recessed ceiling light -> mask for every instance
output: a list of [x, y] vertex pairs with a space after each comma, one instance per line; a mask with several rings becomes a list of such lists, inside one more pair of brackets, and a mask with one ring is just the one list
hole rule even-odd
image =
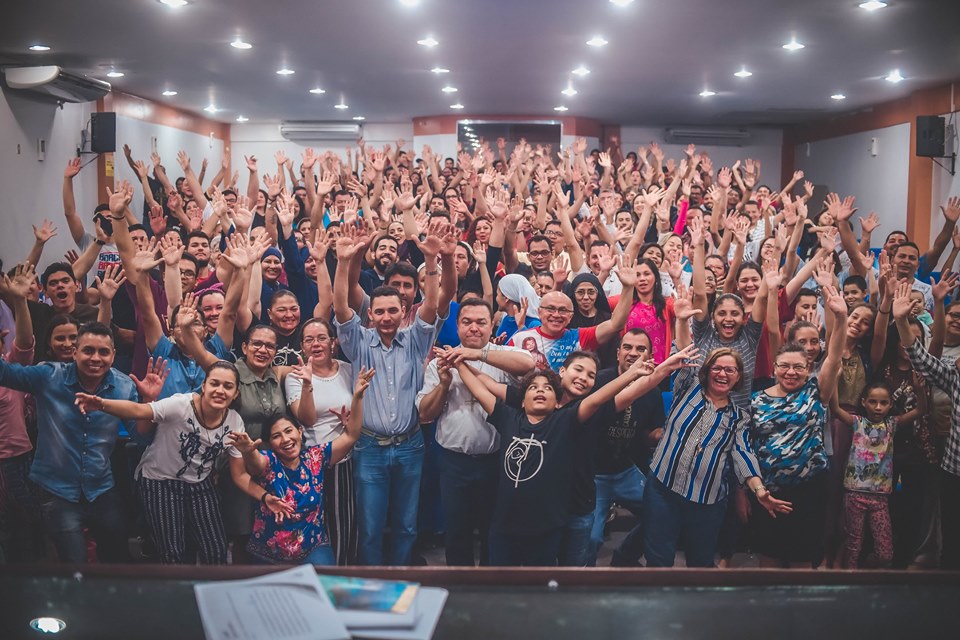
[[578, 76], [585, 76], [589, 74], [591, 70], [582, 65], [572, 71], [572, 73]]
[[888, 6], [887, 3], [879, 0], [868, 0], [870, 1], [863, 2], [859, 4], [859, 8], [872, 12], [885, 7]]
[[610, 2], [616, 5], [621, 7], [625, 7], [632, 3], [635, 0], [610, 0]]
[[236, 118], [236, 122], [240, 122], [241, 123], [246, 122], [250, 119], [242, 115], [240, 115]]
[[561, 94], [571, 97], [575, 95], [577, 95], [578, 91], [571, 86], [569, 86], [560, 92], [563, 93]]
[[590, 46], [596, 47], [600, 47], [604, 46], [608, 44], [607, 40], [600, 36], [595, 36], [585, 43]]
[[896, 84], [906, 79], [901, 74], [899, 69], [893, 69], [885, 78], [886, 81]]
[[782, 44], [782, 48], [786, 50], [793, 51], [799, 50], [805, 48], [805, 45], [799, 42], [794, 38], [789, 42], [783, 45]]
[[112, 70], [106, 74], [107, 77], [112, 78], [119, 78], [124, 76], [125, 74], [122, 72], [114, 70]]
[[441, 90], [442, 92], [447, 93], [454, 93], [458, 91], [459, 90], [455, 87], [451, 86], [444, 86]]
[[707, 97], [716, 96], [716, 92], [706, 89], [699, 93], [700, 98], [701, 97]]
[[321, 95], [325, 93], [325, 90], [321, 88], [317, 87], [315, 88], [311, 89], [310, 88], [309, 93], [316, 95]]
[[349, 108], [347, 104], [343, 102], [337, 103], [339, 104], [334, 105], [334, 108], [341, 110], [344, 110]]
[[354, 116], [352, 119], [355, 121], [361, 121], [365, 120], [365, 117], [363, 116]]
[[846, 99], [845, 95], [841, 93], [836, 93], [832, 95], [831, 94], [831, 99], [838, 101]]
[[743, 68], [737, 72], [734, 73], [735, 76], [740, 78], [744, 78], [749, 77], [753, 75], [753, 73], [744, 68]]
[[29, 47], [29, 50], [37, 52], [43, 52], [50, 51], [51, 48], [49, 46], [41, 44], [34, 44]]
[[168, 97], [174, 96], [178, 94], [178, 92], [174, 90], [169, 90], [169, 89], [162, 92], [162, 95]]
[[276, 71], [277, 74], [285, 76], [292, 75], [296, 72], [295, 71], [291, 69], [285, 67]]
[[431, 72], [435, 74], [443, 74], [448, 73], [451, 71], [449, 69], [441, 67], [435, 67], [431, 69]]
[[569, 109], [565, 106], [562, 105], [554, 107], [554, 110], [558, 112], [565, 112]]
[[428, 37], [417, 41], [419, 45], [432, 48], [436, 46], [440, 43], [432, 37]]
[[449, 105], [451, 109], [461, 110], [464, 109], [464, 105], [460, 103], [456, 103], [456, 104]]
[[241, 40], [238, 38], [230, 43], [230, 47], [231, 46], [237, 49], [247, 50], [252, 48], [252, 44]]
[[400, 3], [405, 6], [410, 7], [416, 6], [419, 4], [420, 0], [400, 0]]
[[158, 0], [160, 3], [173, 8], [178, 8], [188, 4], [187, 0]]
[[211, 104], [204, 108], [205, 112], [213, 114], [219, 111], [219, 110], [215, 105]]

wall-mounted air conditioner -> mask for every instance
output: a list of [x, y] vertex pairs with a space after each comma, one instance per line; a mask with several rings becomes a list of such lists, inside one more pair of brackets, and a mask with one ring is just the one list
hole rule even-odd
[[665, 141], [678, 144], [725, 145], [734, 146], [747, 144], [751, 137], [750, 131], [741, 129], [671, 127], [665, 129]]
[[331, 122], [304, 122], [285, 122], [280, 124], [279, 131], [284, 138], [291, 141], [353, 140], [361, 137], [362, 129], [360, 124]]
[[111, 85], [107, 82], [64, 70], [58, 66], [42, 66], [38, 67], [11, 67], [4, 70], [6, 84], [11, 88], [29, 91], [50, 96], [62, 102], [80, 103], [94, 101], [106, 95], [111, 89]]

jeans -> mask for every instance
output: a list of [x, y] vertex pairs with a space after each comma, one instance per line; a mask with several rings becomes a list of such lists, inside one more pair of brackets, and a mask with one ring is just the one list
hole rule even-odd
[[712, 504], [695, 503], [671, 491], [651, 475], [648, 479], [643, 506], [643, 517], [646, 527], [644, 552], [647, 567], [673, 567], [678, 543], [682, 536], [686, 557], [686, 567], [713, 567], [717, 540], [726, 510], [726, 498]]
[[960, 476], [951, 473], [941, 469], [941, 529], [943, 542], [941, 560], [941, 568], [947, 570], [960, 570]]
[[125, 524], [118, 490], [114, 487], [90, 502], [83, 499], [78, 503], [74, 503], [41, 489], [40, 506], [46, 532], [53, 541], [60, 561], [66, 563], [85, 563], [87, 558], [84, 528], [90, 529], [97, 544], [97, 556], [101, 562], [129, 562], [128, 555]]
[[593, 512], [581, 515], [573, 515], [569, 517], [566, 525], [563, 529], [559, 553], [559, 566], [582, 567], [588, 566], [590, 547], [590, 537], [594, 516]]
[[474, 530], [479, 531], [480, 547], [480, 565], [489, 565], [489, 531], [498, 485], [499, 453], [475, 456], [442, 449], [440, 461], [440, 491], [445, 519], [445, 544], [446, 562], [448, 566], [474, 566]]
[[604, 529], [610, 507], [614, 502], [618, 502], [630, 510], [639, 519], [642, 515], [641, 511], [646, 479], [643, 473], [635, 466], [631, 466], [620, 473], [595, 476], [596, 492], [596, 506], [592, 516], [593, 521], [590, 536], [591, 545], [588, 560], [589, 566], [595, 566], [597, 554], [603, 543]]
[[[380, 446], [373, 437], [362, 434], [355, 446], [353, 455], [358, 514], [359, 542], [359, 563], [363, 565], [387, 565], [400, 566], [409, 565], [413, 546], [417, 533], [417, 517], [421, 476], [424, 454], [424, 442], [422, 432], [417, 432], [408, 440], [396, 445]], [[391, 538], [389, 552], [384, 560], [383, 538], [388, 512], [390, 516]]]
[[0, 563], [30, 563], [42, 556], [43, 539], [37, 510], [36, 487], [28, 478], [29, 470], [32, 459], [32, 452], [0, 460]]
[[535, 534], [518, 534], [490, 531], [490, 562], [492, 566], [556, 566], [558, 555], [560, 551], [561, 540], [564, 529], [560, 528], [549, 531]]

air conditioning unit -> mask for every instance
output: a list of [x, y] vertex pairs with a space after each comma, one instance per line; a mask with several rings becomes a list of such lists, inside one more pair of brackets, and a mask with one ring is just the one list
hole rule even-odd
[[310, 122], [297, 121], [280, 123], [279, 130], [283, 138], [292, 141], [355, 140], [361, 136], [362, 128], [360, 124], [332, 122]]
[[737, 146], [745, 144], [751, 139], [750, 131], [740, 129], [696, 128], [672, 128], [665, 128], [665, 141], [680, 144], [726, 145]]
[[54, 97], [61, 102], [81, 103], [94, 101], [104, 96], [111, 91], [110, 83], [65, 70], [58, 66], [42, 66], [40, 67], [11, 67], [4, 70], [6, 83], [10, 88], [25, 90]]

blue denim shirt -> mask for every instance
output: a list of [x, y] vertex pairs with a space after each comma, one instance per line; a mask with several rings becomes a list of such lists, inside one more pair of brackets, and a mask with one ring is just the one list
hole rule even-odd
[[[72, 502], [78, 502], [83, 498], [91, 502], [114, 486], [110, 460], [121, 426], [121, 420], [102, 412], [94, 412], [85, 416], [75, 407], [75, 394], [83, 390], [78, 380], [76, 364], [48, 362], [32, 366], [21, 366], [0, 360], [0, 385], [33, 394], [37, 405], [38, 440], [29, 478], [51, 493]], [[139, 400], [135, 385], [129, 377], [111, 368], [94, 394], [106, 399]], [[125, 423], [128, 431], [133, 428], [133, 420]]]

